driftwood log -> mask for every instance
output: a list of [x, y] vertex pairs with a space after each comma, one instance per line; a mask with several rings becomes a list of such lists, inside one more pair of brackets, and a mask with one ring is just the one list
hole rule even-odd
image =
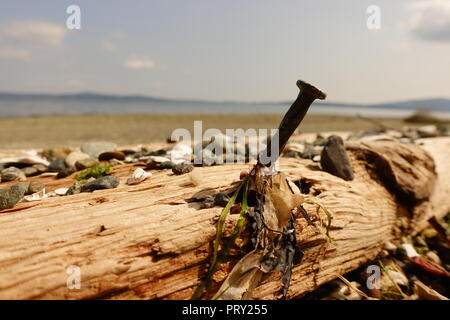
[[[116, 166], [112, 172], [122, 180], [118, 189], [47, 199], [37, 202], [22, 202], [12, 209], [0, 211], [0, 299], [188, 299], [206, 272], [211, 251], [211, 242], [215, 235], [214, 219], [220, 214], [222, 208], [201, 209], [199, 201], [208, 195], [235, 187], [241, 171], [250, 169], [250, 164], [234, 164], [210, 167], [196, 168], [203, 173], [203, 183], [197, 187], [190, 184], [186, 175], [176, 176], [168, 170], [154, 171], [151, 179], [135, 186], [127, 186], [124, 181], [133, 169], [131, 165]], [[428, 218], [444, 216], [450, 208], [450, 138], [425, 139], [423, 146], [401, 144], [392, 141], [358, 142], [348, 143], [347, 147], [355, 175], [355, 180], [348, 182], [320, 170], [318, 164], [308, 160], [281, 158], [280, 169], [300, 186], [307, 199], [319, 202], [329, 210], [333, 217], [330, 234], [334, 241], [330, 243], [320, 230], [320, 221], [326, 219], [314, 204], [304, 206], [319, 227], [308, 226], [303, 217], [297, 217], [297, 239], [305, 255], [301, 264], [294, 267], [288, 298], [298, 297], [376, 257], [382, 249], [385, 241], [417, 232], [426, 227]], [[280, 286], [278, 274], [265, 275], [253, 294], [255, 299], [272, 299]], [[67, 289], [67, 268], [74, 265], [81, 268], [81, 289]], [[57, 180], [45, 177], [48, 191], [73, 184], [72, 178]], [[217, 287], [226, 276], [235, 261], [231, 261], [220, 270], [214, 279]], [[228, 222], [232, 227], [233, 214]]]

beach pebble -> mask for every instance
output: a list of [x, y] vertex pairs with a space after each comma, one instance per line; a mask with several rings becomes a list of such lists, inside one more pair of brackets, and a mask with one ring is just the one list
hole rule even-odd
[[27, 194], [31, 194], [40, 192], [41, 191], [45, 188], [45, 184], [40, 181], [33, 181], [29, 183]]
[[64, 159], [60, 158], [59, 158], [51, 161], [49, 165], [47, 170], [51, 172], [59, 172], [64, 170], [67, 168]]
[[188, 174], [190, 180], [194, 186], [198, 186], [202, 183], [203, 177], [202, 172], [198, 170], [194, 170]]
[[123, 161], [126, 157], [124, 153], [119, 151], [106, 151], [108, 152], [104, 152], [99, 155], [98, 158], [101, 161], [108, 161], [114, 159]]
[[354, 179], [353, 171], [350, 162], [348, 155], [347, 155], [343, 141], [341, 137], [333, 135], [328, 138], [328, 140], [326, 144], [322, 151], [320, 161], [322, 169], [327, 172], [348, 181]]
[[384, 244], [384, 249], [389, 250], [387, 251], [395, 252], [397, 248], [397, 246], [392, 243], [393, 242], [387, 241]]
[[38, 174], [44, 173], [47, 172], [48, 168], [48, 166], [41, 164], [36, 164], [31, 167], [35, 168], [38, 172]]
[[0, 210], [8, 209], [14, 207], [14, 205], [18, 203], [24, 196], [28, 189], [28, 185], [23, 183], [19, 183], [12, 186], [8, 188], [2, 189], [0, 189]]
[[28, 166], [30, 167], [26, 167], [21, 169], [22, 171], [25, 175], [27, 177], [33, 176], [39, 174], [38, 169], [33, 166]]
[[439, 256], [433, 251], [430, 251], [426, 253], [426, 257], [432, 261], [440, 265], [442, 265], [442, 262]]
[[71, 167], [67, 168], [63, 170], [58, 172], [56, 176], [57, 179], [59, 179], [67, 177], [73, 173], [75, 172], [75, 168], [74, 167]]
[[177, 164], [173, 165], [172, 170], [173, 173], [177, 175], [180, 175], [188, 173], [192, 171], [193, 171], [194, 168], [192, 164], [188, 162], [184, 162]]
[[70, 188], [57, 188], [59, 189], [55, 189], [54, 192], [55, 194], [59, 196], [63, 196], [66, 195], [69, 189]]
[[223, 192], [218, 192], [214, 197], [216, 206], [217, 205], [223, 207], [225, 207], [228, 203], [230, 199], [227, 194], [226, 194]]
[[65, 194], [66, 196], [69, 195], [73, 195], [81, 193], [81, 187], [82, 185], [77, 181], [70, 187], [68, 189]]
[[143, 181], [152, 176], [153, 175], [149, 172], [147, 172], [141, 168], [137, 168], [133, 173], [129, 179], [128, 177], [127, 183], [128, 185], [132, 185], [137, 184]]
[[119, 184], [119, 180], [116, 177], [112, 176], [105, 176], [103, 177], [102, 177], [86, 183], [86, 184], [82, 185], [81, 190], [83, 192], [91, 192], [95, 190], [110, 189], [116, 188]]
[[111, 151], [113, 151], [117, 149], [117, 145], [113, 143], [109, 142], [88, 142], [83, 144], [82, 144], [80, 148], [82, 152], [86, 153], [87, 154], [91, 157], [95, 159], [97, 159], [100, 154], [104, 152]]
[[99, 162], [98, 161], [94, 159], [89, 157], [89, 158], [79, 160], [75, 162], [75, 168], [80, 171], [80, 170], [84, 170], [90, 168], [91, 168], [99, 164]]
[[63, 159], [67, 157], [73, 150], [73, 149], [74, 148], [62, 146], [64, 147], [60, 147], [44, 149], [40, 154], [44, 157], [50, 162], [56, 159], [61, 158]]
[[65, 159], [65, 164], [69, 167], [75, 167], [75, 163], [78, 161], [90, 158], [90, 156], [82, 152], [78, 151], [72, 151]]
[[26, 180], [26, 177], [23, 171], [15, 167], [8, 167], [10, 168], [3, 169], [1, 172], [1, 181], [16, 181], [14, 180], [22, 181]]
[[213, 196], [207, 196], [203, 201], [202, 203], [204, 208], [211, 208], [215, 206], [215, 200]]
[[437, 137], [439, 134], [438, 129], [436, 125], [427, 125], [425, 126], [419, 127], [417, 130], [417, 134], [418, 134], [420, 138], [426, 138]]

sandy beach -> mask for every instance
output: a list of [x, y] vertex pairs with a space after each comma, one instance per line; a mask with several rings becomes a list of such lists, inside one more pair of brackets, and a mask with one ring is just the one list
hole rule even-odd
[[[268, 129], [277, 128], [283, 115], [277, 114], [238, 115], [187, 114], [179, 115], [156, 115], [143, 114], [139, 115], [94, 115], [5, 118], [0, 118], [0, 149], [44, 148], [64, 145], [71, 146], [78, 146], [85, 141], [111, 141], [120, 145], [146, 144], [165, 141], [176, 128], [185, 128], [192, 131], [195, 120], [203, 120], [203, 130], [210, 128], [216, 128], [220, 130], [243, 128]], [[349, 131], [368, 130], [376, 128], [376, 124], [355, 117], [324, 115], [307, 115], [299, 129], [302, 133], [317, 133], [331, 131]], [[379, 118], [375, 120], [386, 126], [398, 129], [406, 124], [402, 119], [390, 118]]]

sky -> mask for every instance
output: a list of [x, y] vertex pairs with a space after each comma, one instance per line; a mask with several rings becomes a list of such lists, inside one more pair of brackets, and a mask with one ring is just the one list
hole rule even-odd
[[[43, 93], [71, 93], [87, 91], [119, 95], [136, 94], [168, 98], [185, 99], [257, 101], [281, 101], [292, 100], [298, 92], [295, 83], [297, 79], [303, 79], [317, 86], [327, 93], [330, 101], [353, 103], [376, 103], [419, 98], [450, 97], [450, 0], [285, 0], [281, 1], [253, 0], [194, 0], [72, 1], [54, 0], [26, 1], [16, 0], [0, 2], [0, 91]], [[70, 5], [79, 5], [81, 29], [69, 30], [66, 25], [69, 15], [66, 11]], [[370, 4], [379, 7], [379, 20], [369, 9]], [[379, 22], [379, 29], [368, 28], [368, 20]]]

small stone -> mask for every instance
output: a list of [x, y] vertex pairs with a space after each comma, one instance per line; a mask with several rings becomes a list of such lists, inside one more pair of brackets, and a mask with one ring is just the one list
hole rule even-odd
[[429, 227], [430, 228], [425, 229], [422, 233], [425, 238], [433, 238], [437, 236], [438, 236], [438, 232], [433, 228]]
[[315, 141], [313, 143], [314, 146], [324, 146], [326, 144], [327, 140], [327, 139], [322, 136], [323, 135], [317, 134]]
[[397, 246], [391, 242], [389, 241], [388, 241], [384, 243], [384, 249], [385, 249], [391, 252], [395, 252], [397, 250]]
[[226, 194], [223, 192], [218, 192], [214, 197], [216, 206], [217, 205], [223, 207], [225, 207], [228, 203], [230, 199], [227, 194]]
[[69, 188], [65, 194], [66, 196], [69, 195], [73, 195], [81, 193], [81, 184], [78, 182], [76, 182], [70, 187]]
[[10, 167], [1, 171], [1, 181], [16, 181], [14, 180], [22, 181], [26, 180], [26, 177], [23, 171], [15, 167]]
[[76, 161], [75, 163], [75, 167], [78, 171], [83, 170], [94, 167], [95, 166], [99, 164], [100, 163], [96, 160], [89, 157], [89, 158], [84, 159]]
[[118, 179], [116, 177], [112, 176], [105, 176], [92, 181], [87, 183], [82, 186], [81, 189], [82, 192], [91, 192], [95, 190], [110, 189], [116, 188], [119, 184], [120, 183]]
[[194, 167], [191, 163], [187, 162], [184, 162], [177, 164], [172, 167], [172, 172], [177, 175], [180, 175], [185, 174], [191, 172], [194, 168]]
[[170, 161], [165, 161], [161, 163], [159, 168], [162, 169], [172, 169], [173, 165], [174, 164]]
[[81, 151], [87, 154], [91, 157], [95, 159], [97, 159], [100, 154], [104, 152], [116, 150], [117, 146], [116, 144], [108, 142], [87, 142], [89, 143], [85, 143], [80, 147]]
[[211, 208], [215, 206], [215, 200], [213, 196], [207, 196], [203, 202], [201, 203], [203, 203], [203, 207], [206, 208]]
[[107, 151], [109, 152], [104, 152], [99, 155], [98, 158], [101, 161], [106, 161], [114, 159], [121, 160], [121, 161], [125, 160], [126, 157], [124, 153], [119, 151]]
[[28, 189], [28, 185], [26, 184], [20, 183], [15, 185], [14, 185], [9, 188], [4, 189], [0, 189], [0, 210], [8, 209], [14, 207], [14, 205], [18, 203], [23, 198], [25, 194]]
[[442, 265], [442, 262], [439, 256], [433, 251], [430, 251], [426, 253], [426, 257], [432, 261], [440, 265]]
[[70, 188], [57, 188], [59, 189], [54, 190], [55, 195], [62, 196], [66, 195], [69, 189]]
[[350, 162], [349, 158], [346, 152], [342, 138], [335, 135], [331, 135], [328, 139], [327, 143], [323, 149], [321, 155], [320, 162], [323, 170], [329, 173], [348, 181], [354, 179], [353, 171]]
[[60, 158], [56, 159], [54, 159], [49, 165], [47, 170], [51, 172], [59, 172], [64, 170], [67, 168], [65, 163], [64, 159]]
[[436, 137], [440, 134], [439, 133], [436, 125], [427, 125], [425, 126], [419, 127], [417, 130], [417, 134], [418, 134], [420, 138], [427, 138]]
[[40, 154], [44, 157], [50, 162], [56, 159], [61, 158], [63, 159], [67, 157], [73, 150], [72, 148], [68, 147], [56, 147], [58, 148], [54, 148], [44, 149]]
[[32, 166], [38, 171], [38, 175], [39, 174], [47, 172], [48, 168], [48, 166], [41, 164], [36, 164]]
[[301, 158], [308, 159], [313, 159], [315, 156], [320, 154], [320, 153], [316, 147], [313, 147], [309, 146], [311, 147], [306, 147], [304, 152], [301, 153]]
[[72, 151], [65, 159], [65, 164], [69, 167], [74, 167], [76, 162], [82, 160], [90, 158], [90, 156], [82, 152], [78, 151]]
[[39, 174], [38, 169], [33, 166], [28, 166], [30, 167], [26, 167], [21, 169], [23, 173], [24, 173], [26, 177], [30, 177]]
[[57, 180], [58, 179], [64, 178], [69, 176], [73, 173], [75, 172], [75, 168], [74, 167], [70, 167], [58, 172], [58, 174], [56, 176]]
[[315, 155], [317, 156], [314, 156], [312, 160], [315, 162], [320, 162], [321, 156], [319, 155]]
[[198, 170], [194, 170], [188, 174], [190, 180], [194, 186], [198, 186], [202, 183], [203, 177], [202, 172]]
[[39, 181], [33, 181], [29, 183], [28, 190], [27, 194], [30, 194], [37, 193], [43, 190], [45, 187], [44, 183], [43, 183]]

